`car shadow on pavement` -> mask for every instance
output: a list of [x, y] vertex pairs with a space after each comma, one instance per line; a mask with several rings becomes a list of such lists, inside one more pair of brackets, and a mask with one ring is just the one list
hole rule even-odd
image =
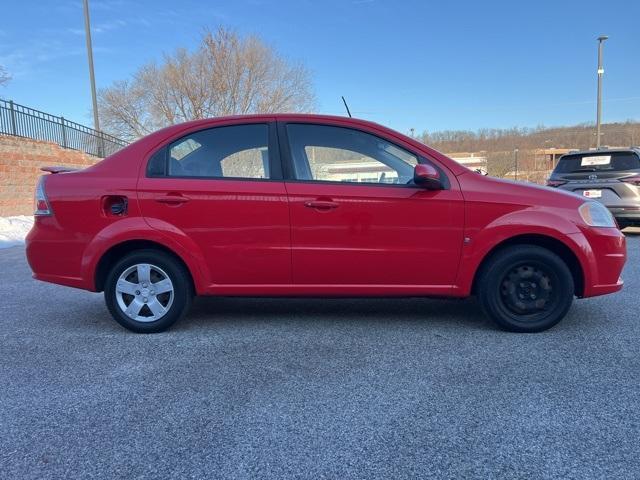
[[253, 322], [260, 321], [281, 323], [302, 322], [324, 322], [328, 323], [345, 322], [382, 323], [397, 322], [413, 323], [417, 322], [436, 325], [448, 324], [485, 330], [494, 328], [483, 315], [475, 299], [457, 300], [446, 300], [422, 298], [256, 298], [224, 297], [197, 297], [190, 313], [175, 328], [188, 328], [200, 323], [220, 323], [244, 321]]

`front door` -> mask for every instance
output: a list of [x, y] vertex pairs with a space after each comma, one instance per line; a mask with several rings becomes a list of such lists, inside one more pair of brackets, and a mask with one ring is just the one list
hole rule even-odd
[[464, 208], [462, 197], [455, 179], [440, 169], [446, 184], [444, 190], [427, 190], [412, 184], [414, 165], [427, 160], [378, 136], [363, 131], [335, 126], [295, 123], [288, 123], [280, 128], [291, 166], [293, 179], [286, 182], [291, 214], [292, 275], [294, 284], [322, 286], [328, 292], [340, 293], [339, 287], [349, 286], [348, 293], [375, 293], [378, 285], [380, 293], [391, 293], [395, 290], [399, 294], [448, 291], [454, 283], [462, 245]]

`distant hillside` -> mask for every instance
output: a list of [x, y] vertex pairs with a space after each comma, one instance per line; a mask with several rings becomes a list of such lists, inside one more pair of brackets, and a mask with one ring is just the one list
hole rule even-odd
[[[454, 131], [424, 132], [419, 140], [443, 152], [451, 152], [508, 151], [516, 148], [523, 150], [545, 148], [576, 148], [583, 149], [595, 146], [595, 127], [592, 123], [566, 127], [551, 127], [496, 129], [482, 129], [475, 131]], [[611, 123], [602, 125], [602, 145], [627, 146], [640, 144], [640, 122], [633, 122], [629, 121], [624, 123]]]
[[[429, 146], [453, 157], [472, 157], [484, 162], [483, 168], [492, 176], [514, 178], [539, 183], [543, 183], [561, 155], [571, 149], [586, 149], [596, 147], [595, 127], [592, 123], [568, 127], [552, 127], [497, 129], [483, 129], [476, 131], [453, 131], [425, 132], [419, 139]], [[602, 125], [602, 146], [628, 146], [640, 144], [640, 122], [629, 121], [622, 123], [611, 123]]]

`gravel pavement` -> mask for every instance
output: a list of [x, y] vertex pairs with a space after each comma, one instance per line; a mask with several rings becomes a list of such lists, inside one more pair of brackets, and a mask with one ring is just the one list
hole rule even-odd
[[420, 299], [322, 300], [296, 299], [197, 299], [191, 314], [167, 333], [137, 336], [122, 329], [109, 316], [101, 295], [33, 281], [20, 246], [0, 251], [0, 478], [337, 478], [640, 478], [640, 235], [628, 235], [629, 260], [624, 275], [626, 286], [620, 294], [577, 301], [566, 319], [550, 331], [530, 336], [499, 331], [483, 318], [475, 300], [451, 301]]

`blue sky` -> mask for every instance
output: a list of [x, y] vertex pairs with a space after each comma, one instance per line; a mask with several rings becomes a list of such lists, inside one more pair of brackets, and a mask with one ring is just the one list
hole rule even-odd
[[[130, 76], [139, 66], [179, 47], [194, 47], [204, 27], [230, 26], [243, 34], [257, 34], [288, 58], [301, 61], [311, 70], [320, 113], [344, 114], [340, 96], [345, 95], [355, 116], [373, 120], [405, 132], [414, 127], [416, 132], [450, 129], [573, 124], [595, 120], [596, 68], [596, 38], [600, 33], [611, 36], [605, 46], [604, 121], [640, 120], [640, 1], [545, 1], [480, 1], [302, 0], [164, 1], [90, 0], [97, 84], [99, 88]], [[89, 88], [81, 0], [7, 0], [2, 9], [0, 28], [0, 61], [14, 77], [9, 86], [0, 89], [2, 97], [91, 125]]]

